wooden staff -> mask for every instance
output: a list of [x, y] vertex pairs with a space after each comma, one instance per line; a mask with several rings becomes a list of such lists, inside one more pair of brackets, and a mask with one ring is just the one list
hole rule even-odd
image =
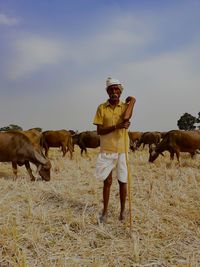
[[[131, 199], [131, 173], [128, 158], [127, 141], [126, 134], [125, 136], [125, 144], [126, 154], [125, 152], [126, 158], [126, 162], [128, 173], [128, 193], [129, 205], [130, 223], [130, 230], [132, 227], [132, 216]], [[124, 121], [129, 121], [131, 117], [133, 112], [133, 108], [136, 101], [137, 100], [133, 97], [128, 97], [126, 100], [126, 102], [128, 105], [126, 110], [124, 114]], [[127, 130], [126, 131], [127, 133]]]

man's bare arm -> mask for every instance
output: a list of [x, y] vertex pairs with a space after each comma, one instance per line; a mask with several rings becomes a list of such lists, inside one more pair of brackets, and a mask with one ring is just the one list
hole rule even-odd
[[129, 125], [130, 127], [130, 122], [128, 121], [124, 121], [126, 122], [122, 122], [118, 124], [112, 126], [104, 127], [101, 125], [97, 125], [97, 131], [98, 135], [104, 135], [114, 131], [118, 129], [122, 129], [123, 128], [128, 129]]

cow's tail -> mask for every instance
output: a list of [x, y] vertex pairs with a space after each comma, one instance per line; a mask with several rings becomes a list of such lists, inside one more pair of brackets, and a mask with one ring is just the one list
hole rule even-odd
[[69, 136], [67, 144], [68, 150], [69, 148], [70, 153], [73, 153], [74, 151], [74, 147], [73, 143], [72, 136]]

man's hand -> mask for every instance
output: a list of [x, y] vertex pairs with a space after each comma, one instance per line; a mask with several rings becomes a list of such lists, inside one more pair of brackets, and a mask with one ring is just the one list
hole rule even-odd
[[131, 102], [131, 101], [135, 103], [136, 101], [135, 97], [131, 96], [128, 96], [125, 101], [127, 105], [128, 104]]
[[116, 129], [122, 129], [123, 128], [128, 129], [130, 125], [130, 121], [125, 121], [123, 122], [122, 122], [116, 125]]

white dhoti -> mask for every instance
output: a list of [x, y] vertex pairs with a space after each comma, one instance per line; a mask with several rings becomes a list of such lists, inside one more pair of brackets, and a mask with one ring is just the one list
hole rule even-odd
[[104, 180], [107, 178], [111, 171], [114, 172], [112, 171], [116, 170], [116, 174], [117, 178], [120, 182], [127, 183], [128, 169], [127, 171], [126, 157], [125, 153], [100, 153], [97, 158], [96, 169], [96, 175], [97, 179]]

